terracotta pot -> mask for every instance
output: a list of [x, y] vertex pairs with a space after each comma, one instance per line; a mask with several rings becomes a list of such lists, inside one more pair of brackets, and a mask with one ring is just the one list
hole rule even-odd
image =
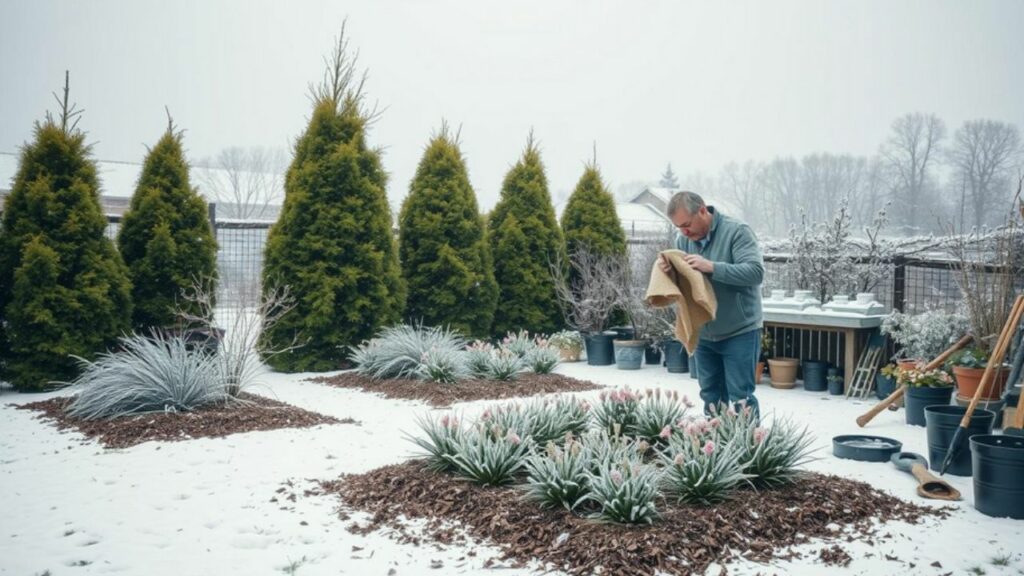
[[[958, 394], [963, 397], [973, 398], [982, 378], [985, 370], [981, 368], [968, 368], [954, 365], [953, 370], [958, 389]], [[1010, 372], [1004, 367], [1000, 367], [993, 377], [980, 398], [984, 400], [996, 400], [1001, 398]]]
[[799, 364], [799, 359], [782, 357], [768, 360], [771, 383], [772, 388], [789, 389], [795, 386], [797, 371]]
[[905, 370], [910, 370], [915, 368], [921, 361], [917, 359], [904, 359], [896, 361], [896, 363], [899, 368]]
[[577, 362], [580, 358], [581, 350], [576, 350], [570, 349], [560, 348], [558, 349], [560, 358], [563, 362]]
[[765, 362], [757, 362], [755, 372], [755, 383], [759, 384], [761, 383], [765, 367]]

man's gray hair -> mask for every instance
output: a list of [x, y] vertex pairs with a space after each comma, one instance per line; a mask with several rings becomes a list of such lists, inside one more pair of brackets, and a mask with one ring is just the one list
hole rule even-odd
[[701, 207], [705, 207], [705, 203], [702, 197], [696, 193], [689, 191], [682, 191], [673, 195], [667, 206], [666, 213], [671, 218], [678, 210], [682, 209], [691, 215], [697, 214]]

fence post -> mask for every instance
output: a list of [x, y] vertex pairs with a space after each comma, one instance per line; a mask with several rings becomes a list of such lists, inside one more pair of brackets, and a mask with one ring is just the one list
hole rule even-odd
[[896, 256], [893, 260], [894, 267], [893, 278], [893, 288], [892, 301], [894, 309], [901, 313], [905, 311], [906, 297], [906, 271], [907, 259], [903, 256]]
[[208, 216], [210, 223], [211, 229], [216, 239], [217, 234], [216, 221], [216, 203], [208, 203]]

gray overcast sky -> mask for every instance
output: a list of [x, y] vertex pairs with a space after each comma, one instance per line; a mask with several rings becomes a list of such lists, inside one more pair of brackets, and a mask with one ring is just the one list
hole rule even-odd
[[870, 154], [876, 151], [894, 117], [915, 110], [941, 115], [952, 132], [962, 121], [983, 116], [1024, 126], [1024, 1], [824, 1], [748, 2], [446, 1], [286, 2], [261, 0], [164, 2], [132, 0], [100, 1], [3, 1], [0, 33], [0, 152], [11, 152], [31, 137], [32, 123], [53, 107], [51, 95], [70, 68], [73, 100], [86, 110], [81, 125], [95, 144], [96, 158], [138, 161], [163, 130], [165, 103], [185, 133], [190, 156], [195, 160], [232, 145], [287, 147], [304, 128], [310, 109], [306, 85], [321, 78], [323, 62], [346, 15], [349, 35], [370, 75], [367, 94], [386, 110], [370, 135], [371, 144], [384, 146], [392, 206], [400, 205], [425, 143], [444, 118], [462, 129], [463, 149], [483, 210], [495, 203], [504, 173], [519, 155], [531, 126], [541, 144], [553, 194], [573, 188], [596, 140], [600, 165], [610, 186], [637, 179], [655, 179], [670, 160], [678, 173], [715, 172], [724, 162], [823, 151]]

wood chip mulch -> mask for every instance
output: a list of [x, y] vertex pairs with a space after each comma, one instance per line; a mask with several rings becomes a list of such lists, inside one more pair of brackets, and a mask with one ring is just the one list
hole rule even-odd
[[[866, 483], [814, 473], [805, 473], [799, 482], [783, 488], [762, 491], [740, 490], [734, 500], [712, 507], [692, 507], [665, 501], [657, 503], [663, 518], [652, 526], [627, 526], [603, 524], [577, 517], [563, 510], [551, 510], [524, 503], [519, 489], [479, 487], [447, 474], [431, 472], [416, 460], [357, 475], [346, 475], [334, 481], [321, 482], [322, 492], [342, 497], [341, 519], [348, 519], [352, 510], [369, 512], [372, 518], [362, 527], [354, 522], [347, 527], [351, 532], [366, 533], [386, 527], [394, 530], [393, 536], [406, 543], [466, 544], [465, 535], [502, 548], [504, 560], [520, 566], [535, 558], [550, 568], [577, 574], [593, 573], [634, 575], [703, 573], [713, 561], [723, 565], [738, 556], [760, 563], [799, 557], [790, 547], [818, 538], [834, 541], [881, 541], [874, 520], [917, 523], [927, 516], [946, 517], [949, 509], [935, 509], [914, 505], [876, 490]], [[851, 559], [838, 545], [821, 551], [819, 560], [828, 565], [847, 565]], [[403, 522], [405, 518], [426, 520], [425, 531], [410, 530]]]
[[76, 431], [91, 439], [96, 439], [106, 448], [124, 448], [150, 441], [179, 441], [202, 437], [222, 437], [237, 433], [285, 428], [302, 428], [325, 424], [358, 424], [350, 418], [340, 419], [309, 411], [258, 395], [241, 393], [242, 402], [213, 405], [188, 412], [166, 413], [151, 413], [105, 420], [83, 420], [69, 417], [64, 410], [70, 398], [62, 397], [18, 405], [19, 409], [33, 410], [43, 412], [39, 417], [52, 421], [59, 429]]
[[313, 378], [309, 381], [344, 388], [354, 388], [382, 394], [387, 398], [422, 400], [435, 407], [443, 407], [460, 402], [491, 399], [502, 399], [554, 393], [576, 392], [599, 389], [600, 385], [558, 374], [543, 374], [525, 373], [510, 382], [474, 379], [462, 380], [452, 384], [442, 384], [410, 379], [397, 379], [375, 380], [354, 372], [346, 372], [335, 376]]

